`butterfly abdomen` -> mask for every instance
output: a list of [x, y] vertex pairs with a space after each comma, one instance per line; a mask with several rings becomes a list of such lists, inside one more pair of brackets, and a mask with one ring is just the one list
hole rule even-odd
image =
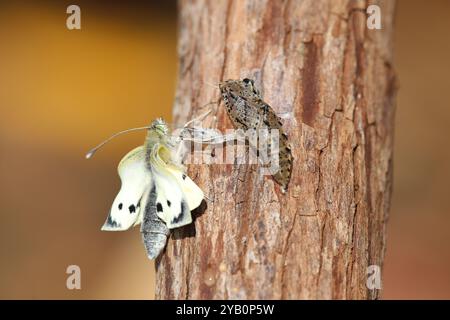
[[145, 208], [144, 209], [146, 213], [143, 217], [141, 228], [142, 237], [147, 254], [150, 259], [155, 259], [163, 250], [167, 241], [170, 231], [164, 222], [157, 216], [156, 199], [156, 189], [154, 185], [148, 195]]

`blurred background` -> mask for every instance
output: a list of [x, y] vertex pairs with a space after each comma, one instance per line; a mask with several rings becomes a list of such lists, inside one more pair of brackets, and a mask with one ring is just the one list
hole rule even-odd
[[[143, 133], [129, 134], [118, 139], [89, 161], [83, 159], [86, 151], [112, 133], [122, 129], [146, 125], [155, 117], [163, 116], [170, 122], [176, 75], [176, 5], [174, 1], [160, 2], [77, 1], [81, 9], [82, 30], [67, 30], [66, 25], [66, 7], [74, 2], [60, 1], [42, 1], [0, 2], [0, 299], [53, 299], [151, 299], [154, 294], [153, 284], [154, 266], [147, 258], [141, 243], [139, 229], [118, 233], [99, 232], [120, 185], [116, 170], [117, 164], [125, 153], [143, 142]], [[447, 38], [450, 28], [450, 2], [443, 0], [422, 1], [400, 0], [397, 5], [395, 59], [400, 85], [397, 102], [394, 192], [388, 228], [388, 242], [383, 277], [383, 299], [450, 298], [450, 207], [448, 191], [450, 151], [445, 142], [450, 133], [450, 91], [447, 87], [450, 68], [450, 43]], [[82, 290], [66, 290], [66, 267], [72, 263], [81, 267]]]

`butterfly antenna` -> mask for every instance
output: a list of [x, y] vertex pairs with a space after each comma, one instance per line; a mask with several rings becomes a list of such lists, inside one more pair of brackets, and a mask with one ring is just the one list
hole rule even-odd
[[146, 127], [141, 127], [133, 128], [125, 130], [119, 132], [114, 134], [107, 139], [102, 142], [88, 152], [85, 157], [88, 159], [92, 158], [93, 156], [96, 152], [99, 149], [114, 138], [125, 133], [147, 129], [151, 128], [148, 126], [144, 126]]

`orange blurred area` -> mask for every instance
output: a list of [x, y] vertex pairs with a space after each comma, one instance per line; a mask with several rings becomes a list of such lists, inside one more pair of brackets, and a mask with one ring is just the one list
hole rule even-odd
[[[72, 3], [66, 1], [14, 2], [0, 4], [0, 216], [0, 299], [53, 299], [151, 299], [154, 294], [154, 265], [146, 257], [138, 228], [129, 232], [109, 233], [100, 230], [120, 185], [116, 167], [122, 156], [143, 141], [145, 133], [135, 133], [118, 138], [88, 162], [83, 156], [93, 146], [116, 131], [147, 124], [159, 115], [170, 121], [176, 78], [176, 7], [174, 1], [156, 3], [105, 1], [77, 1], [82, 13], [82, 30], [66, 29], [66, 7]], [[450, 298], [450, 205], [447, 201], [450, 153], [444, 142], [449, 133], [450, 92], [447, 88], [450, 50], [447, 32], [450, 28], [450, 1], [412, 1], [400, 0], [397, 7], [395, 43], [396, 57], [395, 65], [399, 76], [400, 87], [397, 106], [394, 192], [388, 227], [388, 241], [383, 276], [384, 299]], [[66, 285], [66, 267], [73, 264], [81, 266], [82, 290], [67, 290]]]
[[394, 189], [388, 225], [388, 236], [383, 278], [384, 289], [383, 299], [450, 299], [450, 204], [448, 200], [448, 191], [450, 152], [445, 142], [450, 133], [450, 90], [448, 90], [448, 73], [450, 69], [450, 43], [448, 35], [450, 28], [450, 2], [443, 0], [422, 1], [398, 0], [397, 8], [395, 40], [395, 66], [398, 74], [400, 86], [397, 101], [394, 161]]
[[[154, 6], [137, 3], [129, 7], [115, 3], [109, 4], [104, 1], [95, 5], [88, 1], [77, 1], [81, 9], [82, 30], [67, 30], [66, 25], [66, 8], [71, 3], [57, 2], [34, 3], [30, 1], [25, 4], [2, 4], [0, 8], [0, 71], [0, 101], [1, 109], [0, 126], [1, 172], [0, 287], [0, 298], [153, 298], [153, 263], [146, 258], [138, 229], [129, 232], [109, 233], [100, 230], [120, 185], [116, 167], [122, 156], [134, 147], [143, 143], [144, 133], [130, 134], [117, 139], [89, 161], [84, 159], [85, 152], [115, 131], [148, 124], [154, 118], [162, 116], [170, 121], [176, 71], [176, 17], [175, 6], [169, 7]], [[80, 265], [82, 275], [82, 290], [66, 290], [66, 267], [72, 264]]]

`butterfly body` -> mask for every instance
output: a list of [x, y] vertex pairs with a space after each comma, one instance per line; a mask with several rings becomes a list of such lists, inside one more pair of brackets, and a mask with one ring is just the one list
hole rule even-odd
[[142, 216], [141, 228], [141, 232], [144, 245], [146, 249], [148, 257], [151, 259], [155, 259], [164, 248], [168, 237], [170, 233], [170, 230], [162, 220], [158, 217], [155, 204], [156, 200], [156, 190], [154, 185], [151, 190], [146, 194], [148, 201], [143, 209], [146, 214]]
[[229, 80], [222, 82], [219, 86], [226, 110], [229, 117], [235, 127], [245, 130], [254, 129], [269, 129], [267, 130], [275, 129], [279, 130], [280, 135], [279, 146], [279, 170], [273, 176], [275, 181], [281, 185], [283, 190], [287, 190], [291, 175], [293, 158], [288, 143], [287, 135], [284, 133], [281, 120], [270, 106], [263, 100], [259, 91], [254, 85], [253, 80], [247, 79], [241, 80]]
[[129, 152], [119, 163], [118, 170], [122, 185], [120, 190], [114, 201], [107, 219], [101, 230], [110, 231], [122, 231], [141, 223], [141, 230], [143, 241], [150, 259], [156, 258], [164, 247], [171, 229], [180, 227], [192, 223], [191, 211], [201, 204], [204, 196], [202, 191], [185, 173], [180, 161], [175, 156], [175, 144], [170, 140], [167, 126], [162, 119], [156, 119], [149, 127], [145, 143]]

